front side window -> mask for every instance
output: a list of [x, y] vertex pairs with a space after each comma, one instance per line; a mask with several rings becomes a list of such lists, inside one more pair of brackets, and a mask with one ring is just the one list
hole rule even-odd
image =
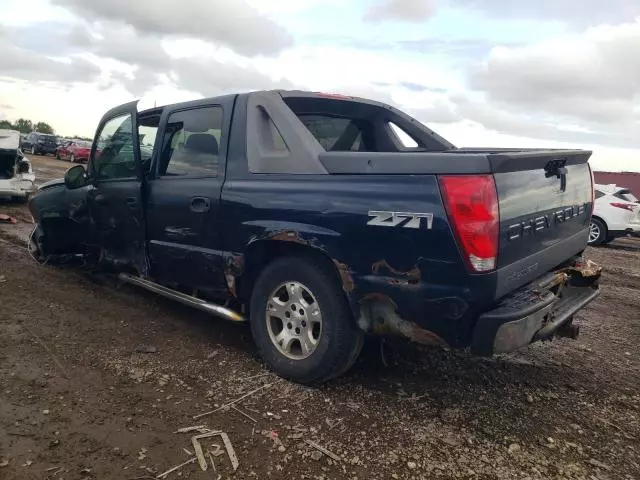
[[124, 114], [113, 118], [106, 122], [101, 131], [97, 143], [97, 148], [91, 163], [91, 174], [98, 180], [106, 180], [132, 178], [136, 178], [136, 167], [133, 146], [133, 131], [131, 114]]
[[216, 176], [218, 172], [220, 143], [222, 134], [223, 118], [223, 109], [217, 106], [196, 108], [173, 113], [169, 116], [163, 142], [163, 150], [160, 158], [158, 175], [163, 176]]

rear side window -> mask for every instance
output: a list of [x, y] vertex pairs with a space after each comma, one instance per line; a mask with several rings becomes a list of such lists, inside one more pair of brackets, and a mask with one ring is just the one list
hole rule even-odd
[[301, 121], [326, 151], [367, 151], [362, 139], [363, 129], [371, 128], [370, 124], [362, 125], [367, 122], [359, 121], [351, 118], [335, 117], [327, 115], [299, 115], [298, 117]]
[[218, 175], [219, 155], [219, 150], [222, 132], [223, 118], [223, 109], [217, 105], [209, 107], [200, 107], [173, 113], [169, 116], [162, 144], [163, 148], [160, 159], [158, 172], [160, 176], [214, 176]]
[[635, 196], [630, 190], [626, 189], [625, 190], [621, 190], [615, 193], [614, 195], [615, 197], [625, 201], [633, 202], [637, 202], [638, 200]]

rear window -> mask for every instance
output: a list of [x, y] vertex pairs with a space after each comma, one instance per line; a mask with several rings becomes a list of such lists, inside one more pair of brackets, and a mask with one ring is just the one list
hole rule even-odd
[[327, 96], [284, 96], [283, 100], [323, 148], [329, 152], [397, 152], [440, 151], [447, 150], [450, 146], [445, 145], [436, 135], [414, 120], [385, 105], [356, 99], [334, 98]]
[[302, 114], [297, 116], [301, 121], [326, 151], [358, 151], [360, 150], [371, 151], [373, 146], [366, 148], [362, 140], [362, 128], [372, 128], [361, 122], [356, 123], [355, 119], [314, 114], [309, 115]]
[[615, 197], [625, 201], [634, 202], [638, 202], [638, 200], [635, 196], [630, 190], [626, 189], [624, 190], [620, 190], [614, 194]]

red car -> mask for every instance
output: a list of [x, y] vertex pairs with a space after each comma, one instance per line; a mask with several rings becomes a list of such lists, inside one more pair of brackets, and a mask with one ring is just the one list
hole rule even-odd
[[56, 158], [70, 161], [71, 163], [82, 162], [87, 162], [91, 147], [91, 143], [86, 141], [72, 141], [58, 147], [56, 151]]

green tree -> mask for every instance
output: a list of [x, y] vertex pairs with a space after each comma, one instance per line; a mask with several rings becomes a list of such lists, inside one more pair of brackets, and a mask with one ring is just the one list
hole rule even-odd
[[34, 127], [37, 132], [48, 134], [54, 134], [54, 130], [48, 123], [44, 122], [38, 122]]
[[23, 119], [25, 118], [20, 118], [13, 124], [13, 128], [21, 133], [29, 133], [33, 131], [33, 124], [31, 120]]
[[7, 120], [0, 120], [0, 129], [13, 129], [13, 125]]

